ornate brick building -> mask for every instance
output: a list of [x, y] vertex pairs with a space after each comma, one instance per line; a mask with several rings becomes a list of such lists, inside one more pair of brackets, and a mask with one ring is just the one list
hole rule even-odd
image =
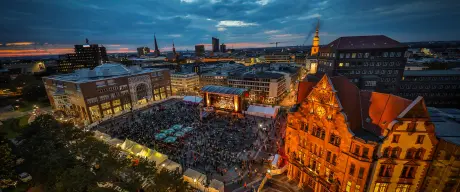
[[[389, 94], [365, 91], [361, 91], [344, 76], [330, 78], [325, 74], [296, 110], [288, 114], [288, 124], [286, 129], [285, 150], [288, 157], [288, 179], [299, 181], [299, 186], [314, 191], [345, 191], [349, 192], [372, 191], [377, 188], [377, 192], [396, 191], [403, 192], [417, 191], [427, 170], [427, 159], [431, 158], [437, 141], [434, 132], [433, 126], [427, 122], [427, 114], [423, 99], [420, 97], [413, 101]], [[400, 182], [410, 186], [401, 190]], [[394, 137], [398, 138], [399, 143], [392, 143]], [[388, 175], [379, 178], [380, 173]], [[385, 185], [380, 184], [383, 178]], [[396, 155], [390, 156], [394, 150]], [[384, 164], [392, 165], [387, 168]], [[409, 142], [413, 139], [416, 143]]]

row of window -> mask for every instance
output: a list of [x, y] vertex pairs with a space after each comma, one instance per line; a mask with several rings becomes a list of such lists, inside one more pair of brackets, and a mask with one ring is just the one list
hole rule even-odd
[[408, 76], [410, 77], [405, 77], [405, 80], [408, 81], [455, 81], [460, 79], [460, 77], [458, 76], [453, 76], [437, 77], [416, 77]]
[[378, 67], [382, 66], [385, 67], [389, 66], [391, 67], [396, 66], [400, 66], [401, 64], [402, 63], [398, 61], [394, 62], [390, 62], [384, 61], [386, 62], [352, 62], [351, 65], [348, 62], [344, 63], [339, 63], [339, 67], [356, 67], [365, 66], [365, 67], [369, 66], [374, 67], [374, 66]]
[[381, 70], [375, 69], [377, 70], [340, 70], [339, 72], [343, 74], [365, 74], [388, 75], [395, 75], [399, 74], [399, 70]]
[[[358, 58], [368, 58], [372, 55], [368, 52], [364, 53], [340, 53], [339, 58], [353, 58], [351, 59]], [[385, 52], [381, 53], [377, 53], [373, 55], [378, 57], [380, 56], [383, 57], [387, 58], [386, 57], [394, 58], [392, 57], [401, 57], [403, 56], [402, 52]], [[330, 54], [328, 53], [324, 53], [326, 57], [330, 56], [335, 57], [335, 55], [334, 53]]]
[[400, 89], [455, 89], [460, 88], [460, 85], [457, 86], [456, 84], [452, 85], [448, 84], [447, 85], [439, 84], [425, 84], [415, 85], [411, 85], [405, 84], [407, 85], [400, 85]]
[[[451, 93], [453, 92], [447, 93], [446, 92], [442, 93], [437, 92], [435, 93], [431, 92], [415, 93], [408, 93], [406, 92], [398, 94], [404, 97], [415, 97], [419, 96], [428, 97], [460, 97], [460, 93]], [[427, 101], [430, 102], [430, 100]]]
[[[376, 184], [374, 188], [374, 192], [387, 192], [388, 187], [389, 183], [376, 183]], [[409, 192], [410, 190], [411, 185], [407, 184], [397, 184], [397, 187], [395, 188], [396, 192]]]
[[[406, 159], [422, 159], [425, 152], [426, 151], [422, 148], [417, 149], [413, 148], [406, 150], [405, 160]], [[389, 147], [388, 147], [384, 149], [384, 151], [382, 157], [387, 158], [393, 158], [398, 159], [402, 151], [402, 149], [398, 147], [393, 147], [395, 148]]]
[[[402, 170], [399, 177], [402, 178], [411, 179], [415, 178], [416, 171], [418, 167], [417, 166], [405, 165]], [[380, 166], [380, 167], [378, 176], [383, 177], [392, 177], [394, 170], [394, 164], [384, 164]]]

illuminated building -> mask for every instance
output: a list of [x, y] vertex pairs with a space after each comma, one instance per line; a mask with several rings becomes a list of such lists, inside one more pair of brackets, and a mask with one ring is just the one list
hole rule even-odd
[[412, 99], [418, 96], [423, 96], [426, 101], [428, 106], [437, 107], [445, 107], [460, 108], [460, 71], [450, 70], [405, 70], [404, 73], [403, 78], [400, 82], [398, 95], [403, 96], [401, 97]]
[[205, 46], [203, 45], [195, 45], [195, 55], [198, 56], [204, 56], [205, 52]]
[[89, 68], [93, 68], [103, 63], [108, 61], [107, 53], [106, 48], [97, 44], [86, 44], [84, 45], [75, 45], [75, 53], [69, 54], [64, 55], [60, 56], [60, 60], [58, 64], [58, 72], [63, 73], [70, 73], [78, 69]]
[[319, 34], [319, 20], [316, 28], [315, 35], [315, 37], [314, 35], [312, 46], [310, 55], [312, 56], [316, 56], [318, 54], [319, 50], [319, 39], [320, 41]]
[[318, 58], [318, 65], [317, 69], [318, 73], [325, 73], [329, 75], [342, 75], [348, 78], [360, 88], [371, 89], [380, 92], [396, 94], [400, 80], [401, 80], [406, 63], [405, 53], [407, 50], [407, 46], [384, 35], [376, 35], [374, 36], [357, 36], [341, 37], [333, 41], [327, 45], [320, 48]]
[[172, 92], [173, 94], [188, 93], [198, 91], [199, 86], [199, 82], [200, 76], [195, 73], [174, 73], [172, 74], [171, 75], [171, 82]]
[[359, 192], [364, 191], [387, 192], [414, 192], [419, 191], [437, 143], [433, 125], [430, 120], [423, 98], [419, 97], [412, 101], [394, 95], [360, 90], [344, 76], [329, 77], [325, 74], [313, 88], [304, 90], [310, 91], [302, 102], [288, 114], [285, 142], [285, 151], [288, 158], [288, 178], [298, 183], [299, 187], [304, 187], [316, 192]]
[[219, 49], [219, 39], [214, 37], [212, 37], [212, 52], [215, 53], [220, 52]]
[[60, 111], [70, 116], [74, 117], [75, 121], [80, 123], [89, 124], [105, 118], [115, 116], [125, 112], [143, 107], [156, 101], [164, 100], [171, 95], [170, 77], [169, 70], [165, 69], [142, 69], [136, 65], [129, 68], [120, 64], [103, 64], [92, 69], [81, 69], [69, 74], [65, 74], [43, 77], [43, 81], [46, 89], [49, 100], [54, 111]]
[[278, 53], [274, 53], [270, 55], [264, 55], [265, 61], [265, 62], [270, 63], [288, 63], [292, 62], [291, 57], [289, 54], [290, 53], [284, 53], [280, 52]]
[[205, 101], [203, 106], [209, 107], [213, 107], [217, 109], [225, 110], [235, 112], [241, 112], [244, 108], [244, 104], [243, 100], [247, 93], [246, 89], [227, 87], [221, 86], [207, 85], [209, 86], [204, 86], [201, 90], [203, 97]]
[[138, 57], [144, 56], [148, 54], [149, 52], [150, 54], [150, 48], [148, 47], [140, 47], [138, 48], [137, 49]]

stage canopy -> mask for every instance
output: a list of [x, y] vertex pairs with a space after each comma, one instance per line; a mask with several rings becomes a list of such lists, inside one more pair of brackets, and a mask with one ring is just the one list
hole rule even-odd
[[203, 174], [197, 171], [190, 168], [188, 168], [184, 173], [183, 177], [186, 182], [189, 182], [192, 187], [200, 188], [204, 188], [203, 184], [205, 183], [206, 179], [206, 175]]
[[211, 85], [207, 85], [202, 88], [201, 91], [205, 92], [221, 94], [234, 95], [243, 95], [244, 92], [247, 91], [246, 89], [229, 87], [219, 86]]
[[170, 171], [174, 171], [178, 170], [179, 172], [183, 172], [182, 171], [181, 165], [175, 162], [170, 160], [171, 159], [167, 159], [167, 160], [162, 163], [161, 162], [161, 167], [163, 167]]
[[279, 106], [272, 107], [268, 106], [262, 106], [250, 105], [245, 113], [251, 115], [263, 117], [270, 118], [275, 118], [278, 112]]
[[193, 96], [185, 96], [183, 100], [183, 101], [187, 102], [196, 103], [200, 103], [203, 99], [201, 97]]

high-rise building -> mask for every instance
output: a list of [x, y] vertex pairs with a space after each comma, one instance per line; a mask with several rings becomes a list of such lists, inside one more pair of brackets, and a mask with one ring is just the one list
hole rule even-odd
[[212, 37], [212, 52], [219, 52], [219, 39], [214, 37]]
[[45, 77], [43, 79], [49, 100], [54, 111], [62, 111], [68, 115], [73, 117], [76, 123], [89, 124], [105, 118], [117, 115], [151, 104], [155, 101], [163, 100], [171, 96], [170, 73], [168, 69], [142, 69], [137, 66], [127, 67], [121, 64], [103, 64], [91, 69], [81, 69], [69, 74], [63, 74]]
[[195, 55], [198, 56], [204, 56], [205, 50], [205, 46], [203, 45], [195, 45]]
[[320, 192], [324, 191], [333, 192], [357, 192], [372, 191], [377, 192], [402, 191], [413, 192], [421, 190], [423, 180], [434, 154], [438, 140], [435, 134], [435, 130], [422, 97], [410, 100], [389, 94], [360, 90], [344, 76], [329, 77], [325, 74], [320, 81], [309, 91], [308, 96], [297, 106], [288, 112], [284, 151], [288, 157], [287, 177], [292, 181], [298, 182], [299, 187], [304, 187], [309, 191]]
[[326, 73], [329, 75], [342, 75], [347, 77], [361, 89], [376, 91], [380, 92], [396, 94], [399, 83], [402, 77], [406, 62], [405, 53], [407, 50], [407, 46], [384, 35], [377, 35], [373, 36], [357, 36], [341, 37], [333, 41], [326, 46], [320, 48], [318, 56], [318, 62], [317, 73]]
[[225, 44], [221, 44], [220, 47], [220, 51], [222, 52], [226, 52], [226, 45]]
[[160, 57], [160, 52], [157, 42], [156, 35], [154, 35], [154, 55], [158, 57], [159, 55]]
[[86, 44], [82, 45], [75, 45], [75, 53], [69, 54], [64, 55], [60, 57], [61, 59], [58, 65], [58, 72], [63, 73], [68, 73], [72, 72], [77, 69], [88, 68], [93, 68], [103, 63], [108, 61], [107, 53], [106, 48], [97, 44]]
[[137, 52], [139, 57], [147, 55], [149, 52], [150, 54], [150, 48], [148, 47], [139, 47], [138, 49], [137, 47]]

